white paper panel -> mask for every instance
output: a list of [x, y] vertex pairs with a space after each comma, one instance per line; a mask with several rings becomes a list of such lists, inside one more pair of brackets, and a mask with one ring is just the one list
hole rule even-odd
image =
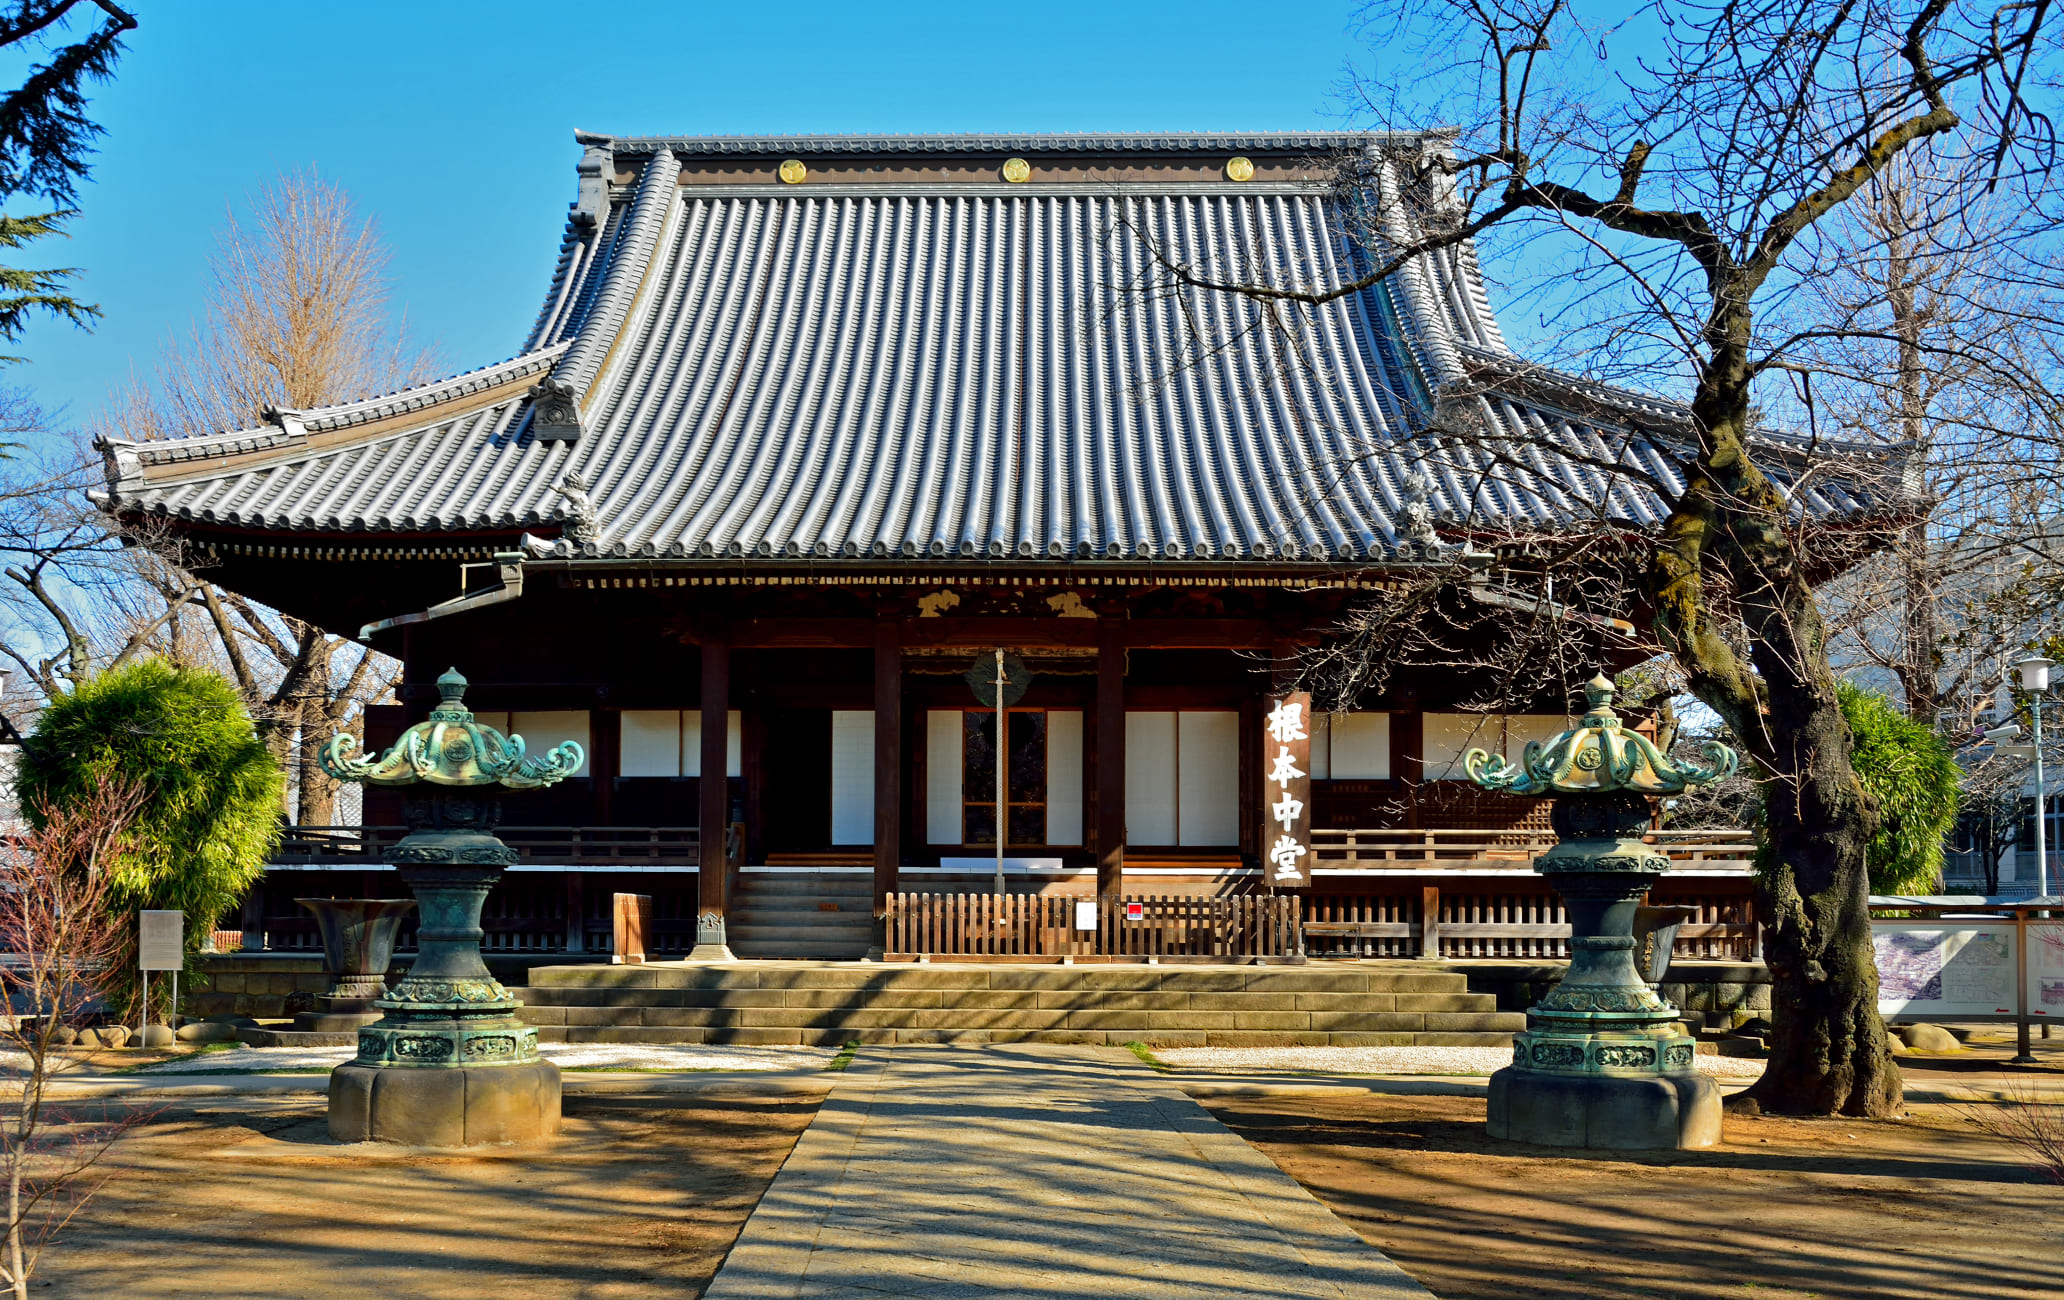
[[1317, 780], [1331, 779], [1330, 758], [1330, 737], [1333, 714], [1321, 712], [1312, 714], [1311, 765], [1311, 778]]
[[962, 789], [963, 761], [962, 712], [957, 710], [930, 710], [927, 714], [927, 842], [931, 844], [958, 844], [962, 842]]
[[588, 755], [591, 748], [590, 714], [583, 711], [519, 711], [509, 715], [510, 727], [524, 739], [527, 754], [539, 756], [567, 740], [577, 742], [583, 749], [583, 764], [573, 775], [586, 777], [589, 773]]
[[1545, 742], [1570, 727], [1572, 719], [1564, 715], [1507, 715], [1505, 757], [1515, 762], [1520, 761], [1529, 740]]
[[1493, 753], [1502, 753], [1502, 727], [1498, 718], [1490, 715], [1429, 713], [1424, 715], [1423, 775], [1426, 780], [1467, 779], [1461, 764], [1462, 755], [1470, 748], [1479, 747]]
[[1128, 712], [1126, 726], [1126, 841], [1128, 845], [1172, 845], [1177, 843], [1176, 806], [1176, 715], [1171, 712]]
[[1083, 714], [1077, 710], [1054, 710], [1047, 713], [1047, 843], [1059, 845], [1075, 845], [1083, 842]]
[[874, 715], [872, 710], [834, 710], [831, 716], [831, 840], [837, 845], [858, 845], [874, 843]]
[[1390, 715], [1382, 712], [1361, 712], [1333, 715], [1331, 729], [1331, 778], [1341, 780], [1376, 780], [1390, 778]]
[[1235, 711], [1184, 711], [1178, 717], [1178, 842], [1184, 846], [1236, 846], [1239, 841], [1238, 740], [1240, 719]]
[[681, 714], [679, 710], [626, 710], [621, 713], [621, 730], [619, 774], [626, 777], [677, 777], [682, 775], [681, 732]]
[[[699, 776], [701, 759], [701, 717], [700, 710], [683, 710], [682, 739], [682, 774], [686, 776]], [[742, 777], [742, 728], [740, 711], [733, 710], [728, 713], [727, 740], [727, 777]]]

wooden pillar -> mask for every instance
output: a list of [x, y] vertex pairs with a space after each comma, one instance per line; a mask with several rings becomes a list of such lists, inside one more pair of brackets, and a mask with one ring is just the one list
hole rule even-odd
[[1126, 826], [1125, 791], [1126, 722], [1124, 688], [1126, 654], [1123, 642], [1124, 622], [1122, 616], [1104, 615], [1099, 620], [1096, 704], [1097, 812], [1096, 839], [1098, 858], [1097, 892], [1100, 898], [1116, 898], [1122, 894]]
[[899, 619], [884, 617], [877, 622], [874, 655], [874, 871], [873, 882], [874, 956], [884, 950], [889, 896], [896, 890], [901, 853], [902, 799], [902, 627]]
[[1404, 794], [1406, 826], [1410, 829], [1420, 829], [1420, 786], [1423, 782], [1424, 716], [1416, 707], [1413, 711], [1393, 714], [1391, 722], [1391, 772]]
[[583, 874], [577, 870], [567, 870], [564, 877], [564, 898], [566, 929], [565, 951], [569, 953], [580, 953], [585, 951], [585, 882]]
[[730, 685], [728, 641], [719, 636], [706, 636], [701, 643], [700, 703], [701, 721], [698, 839], [699, 843], [698, 911], [695, 946], [689, 960], [734, 960], [728, 942], [726, 919], [727, 871], [726, 844], [729, 815], [727, 748]]

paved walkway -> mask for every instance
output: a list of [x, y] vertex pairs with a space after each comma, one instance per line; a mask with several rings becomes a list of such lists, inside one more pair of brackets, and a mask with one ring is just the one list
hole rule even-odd
[[1429, 1294], [1251, 1147], [1174, 1087], [1113, 1049], [995, 1047], [864, 1049], [805, 1133], [746, 1226], [704, 1300], [892, 1300], [1066, 1300], [1095, 1297], [1185, 1300], [1425, 1300]]

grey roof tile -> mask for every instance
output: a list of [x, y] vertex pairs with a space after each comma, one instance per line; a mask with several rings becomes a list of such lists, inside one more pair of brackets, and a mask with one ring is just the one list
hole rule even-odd
[[[1279, 274], [1327, 285], [1354, 279], [1368, 256], [1343, 236], [1342, 198], [1319, 188], [1181, 185], [1164, 192], [901, 186], [714, 192], [674, 184], [679, 154], [843, 150], [1344, 148], [1375, 138], [1314, 132], [1291, 136], [653, 138], [611, 142], [646, 168], [600, 223], [570, 222], [546, 302], [518, 358], [407, 393], [284, 416], [276, 427], [108, 448], [115, 505], [234, 528], [320, 532], [549, 531], [564, 517], [555, 485], [573, 470], [586, 480], [600, 529], [580, 555], [640, 557], [1368, 560], [1396, 555], [1406, 483], [1417, 466], [1434, 469], [1436, 512], [1486, 532], [1588, 519], [1651, 527], [1665, 512], [1659, 496], [1602, 467], [1621, 464], [1677, 490], [1686, 413], [1666, 401], [1542, 371], [1506, 350], [1469, 245], [1421, 259], [1387, 283], [1302, 312], [1290, 348], [1247, 301], [1222, 294], [1130, 294], [1150, 263], [1145, 237], [1215, 275], [1248, 276], [1257, 253]], [[584, 395], [584, 434], [575, 442], [535, 442], [519, 380], [549, 371]], [[1835, 476], [1811, 476], [1799, 508], [1842, 516], [1876, 499]], [[1491, 437], [1445, 438], [1440, 421], [1467, 413]], [[1394, 156], [1377, 152], [1371, 185], [1406, 184]]]

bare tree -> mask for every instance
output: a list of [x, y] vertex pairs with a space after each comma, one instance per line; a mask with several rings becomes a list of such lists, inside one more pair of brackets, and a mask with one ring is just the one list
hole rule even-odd
[[7, 851], [4, 891], [0, 889], [0, 949], [8, 954], [0, 979], [11, 1005], [0, 1040], [21, 1057], [20, 1074], [10, 1073], [0, 1097], [0, 1179], [5, 1186], [4, 1259], [0, 1259], [0, 1279], [19, 1300], [24, 1300], [43, 1248], [99, 1187], [93, 1171], [112, 1144], [141, 1118], [130, 1109], [87, 1118], [54, 1105], [49, 1087], [68, 1062], [60, 1049], [74, 1022], [102, 992], [101, 980], [126, 949], [126, 935], [110, 902], [110, 880], [104, 865], [120, 853], [145, 792], [135, 783], [104, 782], [89, 797], [67, 807], [44, 806], [37, 826]]
[[[1581, 463], [1654, 494], [1667, 513], [1659, 530], [1616, 537], [1643, 623], [1747, 752], [1762, 776], [1765, 842], [1758, 889], [1777, 1001], [1770, 1066], [1746, 1099], [1781, 1112], [1884, 1115], [1898, 1107], [1902, 1088], [1877, 1011], [1865, 858], [1875, 816], [1853, 771], [1815, 581], [1881, 541], [1822, 526], [1793, 504], [1806, 479], [1855, 483], [1857, 495], [1896, 506], [1904, 484], [1881, 477], [1898, 460], [1872, 451], [1802, 459], [1763, 433], [1773, 390], [1818, 330], [1787, 308], [1829, 264], [1833, 219], [1867, 197], [1899, 160], [1919, 157], [1950, 199], [2005, 193], [2000, 227], [1960, 232], [1949, 212], [1928, 229], [1934, 240], [2005, 243], [2050, 235], [2050, 122], [2034, 101], [2050, 92], [2058, 60], [2047, 5], [1970, 6], [1942, 0], [1863, 6], [1832, 0], [1640, 5], [1620, 26], [1595, 25], [1563, 0], [1449, 0], [1374, 7], [1389, 53], [1414, 58], [1415, 75], [1367, 93], [1366, 108], [1392, 122], [1458, 121], [1450, 151], [1414, 141], [1416, 157], [1381, 160], [1404, 184], [1356, 176], [1367, 219], [1352, 233], [1371, 269], [1347, 283], [1313, 282], [1298, 267], [1212, 268], [1157, 248], [1147, 293], [1237, 296], [1251, 305], [1250, 319], [1293, 340], [1309, 307], [1365, 289], [1468, 239], [1537, 241], [1535, 262], [1561, 272], [1544, 310], [1575, 345], [1565, 363], [1684, 395], [1682, 483], [1643, 473], [1613, 446]], [[1434, 393], [1434, 420], [1413, 439], [1422, 448], [1467, 446], [1475, 479], [1524, 470], [1526, 439], [1487, 435], [1445, 417], [1471, 398], [1526, 386], [1524, 366], [1484, 358], [1457, 391]]]

